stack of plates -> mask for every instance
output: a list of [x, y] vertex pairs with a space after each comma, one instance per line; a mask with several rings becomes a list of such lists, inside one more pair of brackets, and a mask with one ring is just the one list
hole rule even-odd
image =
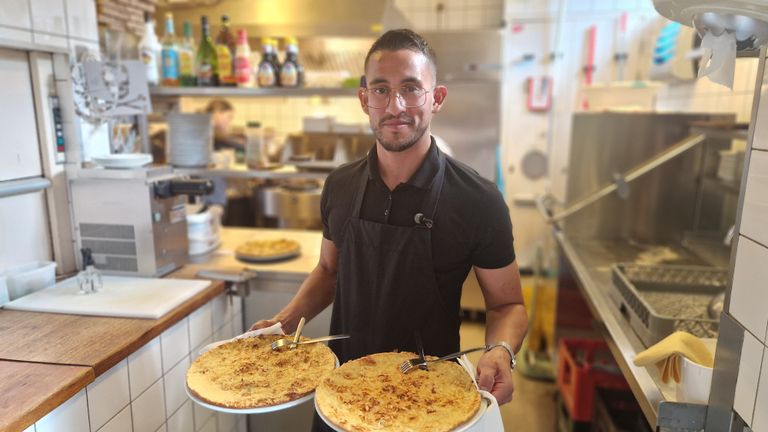
[[199, 167], [208, 166], [211, 161], [213, 134], [210, 114], [168, 113], [168, 132], [169, 160], [172, 165], [183, 167]]
[[112, 154], [93, 157], [93, 161], [105, 168], [128, 169], [141, 167], [152, 162], [153, 159], [151, 154], [135, 153], [126, 153], [124, 154]]

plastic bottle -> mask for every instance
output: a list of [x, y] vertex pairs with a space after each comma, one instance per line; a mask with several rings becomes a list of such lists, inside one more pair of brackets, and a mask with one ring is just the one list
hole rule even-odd
[[179, 54], [174, 31], [173, 17], [171, 13], [166, 13], [165, 20], [165, 34], [162, 43], [162, 84], [165, 86], [179, 86]]
[[298, 60], [298, 44], [296, 38], [286, 38], [286, 52], [285, 59], [280, 69], [280, 85], [284, 87], [298, 87], [303, 85], [303, 79], [304, 71]]
[[250, 59], [251, 55], [251, 51], [248, 42], [247, 33], [245, 29], [239, 29], [237, 35], [237, 44], [235, 52], [235, 76], [238, 87], [253, 87], [254, 82], [251, 67], [251, 63]]
[[157, 85], [159, 82], [159, 72], [158, 59], [161, 55], [161, 47], [154, 29], [154, 20], [149, 12], [145, 12], [144, 16], [145, 22], [145, 30], [139, 44], [139, 55], [145, 66], [147, 82], [151, 85]]
[[195, 62], [195, 50], [191, 24], [191, 23], [185, 20], [183, 27], [183, 38], [179, 46], [179, 62], [180, 82], [181, 86], [188, 87], [196, 85]]
[[245, 162], [249, 168], [259, 169], [267, 166], [267, 156], [264, 145], [264, 137], [260, 122], [256, 121], [249, 121], [246, 125], [246, 135], [245, 158]]
[[262, 55], [261, 60], [258, 66], [257, 75], [257, 80], [259, 87], [274, 87], [277, 85], [278, 69], [275, 68], [271, 58], [272, 46], [268, 38], [262, 38]]
[[236, 81], [234, 71], [234, 59], [236, 47], [236, 41], [230, 30], [230, 24], [228, 15], [221, 15], [222, 26], [216, 38], [215, 44], [218, 61], [219, 83], [223, 86], [236, 86]]

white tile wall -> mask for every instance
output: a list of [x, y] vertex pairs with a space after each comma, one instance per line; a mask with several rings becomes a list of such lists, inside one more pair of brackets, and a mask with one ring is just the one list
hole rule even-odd
[[744, 200], [742, 218], [740, 229], [741, 234], [747, 236], [763, 245], [768, 245], [768, 202], [768, 159], [768, 152], [756, 150], [751, 152], [749, 167], [749, 171]]
[[90, 425], [93, 430], [98, 430], [130, 403], [129, 382], [127, 360], [122, 361], [100, 376], [92, 383], [87, 386], [86, 390], [88, 398], [88, 404], [90, 420]]
[[209, 418], [202, 427], [197, 430], [200, 432], [217, 432], [217, 420], [215, 416], [212, 416], [214, 417]]
[[768, 347], [764, 347], [763, 352], [763, 358], [758, 391], [755, 403], [755, 410], [752, 425], [753, 432], [768, 432]]
[[82, 432], [90, 430], [89, 425], [88, 410], [86, 393], [85, 388], [74, 396], [52, 411], [37, 422], [35, 426], [37, 432]]
[[96, 432], [133, 432], [133, 427], [131, 415], [131, 411], [130, 406], [127, 406], [111, 419], [100, 429]]
[[35, 424], [31, 425], [22, 432], [36, 432], [35, 429]]
[[131, 404], [134, 431], [154, 431], [163, 424], [166, 418], [164, 399], [163, 380], [161, 379], [156, 382], [147, 390], [135, 400]]
[[190, 364], [189, 356], [185, 356], [180, 362], [169, 370], [164, 377], [165, 395], [166, 411], [169, 415], [175, 412], [183, 403], [189, 399], [185, 391], [185, 386], [186, 372]]
[[128, 364], [130, 380], [130, 389], [131, 399], [134, 400], [152, 384], [161, 378], [163, 373], [162, 366], [162, 357], [160, 345], [160, 338], [157, 337], [129, 356], [128, 360]]
[[[768, 150], [768, 103], [763, 103], [758, 107], [753, 140], [753, 148], [758, 149]], [[768, 84], [763, 86], [760, 97], [762, 101], [768, 101]]]
[[184, 357], [189, 355], [190, 350], [189, 341], [188, 318], [185, 318], [174, 325], [160, 335], [163, 365], [163, 372], [166, 373]]
[[204, 430], [206, 429], [206, 427], [210, 428], [209, 424], [212, 423], [213, 425], [213, 431], [216, 431], [217, 425], [217, 421], [215, 417], [215, 412], [201, 406], [197, 404], [193, 404], [193, 414], [195, 427], [197, 431]]
[[29, 30], [25, 30], [13, 28], [4, 27], [0, 26], [0, 39], [6, 40], [14, 42], [19, 42], [27, 44], [32, 43], [32, 32]]
[[181, 407], [181, 408], [168, 418], [167, 425], [168, 432], [187, 432], [194, 431], [193, 418], [193, 410], [192, 406], [193, 402], [191, 400], [187, 400]]
[[155, 432], [167, 432], [167, 426], [168, 425], [164, 424], [160, 426]]
[[213, 329], [212, 318], [212, 305], [209, 303], [200, 308], [189, 316], [189, 343], [192, 348], [196, 348], [212, 336]]
[[[50, 239], [47, 235], [48, 222], [45, 198], [43, 192], [0, 198], [0, 235], [3, 247], [0, 247], [0, 269], [27, 262], [51, 259], [51, 250]], [[14, 245], [14, 247], [5, 247], [5, 245]], [[1, 229], [7, 227], [11, 229]]]
[[736, 386], [736, 390], [734, 404], [734, 410], [750, 425], [752, 420], [757, 392], [758, 382], [763, 355], [764, 346], [761, 342], [746, 331], [739, 364], [739, 369]]
[[768, 311], [761, 302], [754, 300], [765, 297], [765, 285], [768, 280], [768, 249], [743, 236], [739, 240], [736, 257], [729, 309], [729, 313], [762, 342], [766, 343], [766, 327], [768, 323]]
[[93, 41], [98, 41], [98, 31], [95, 0], [67, 0], [66, 8], [69, 33], [70, 37]]
[[32, 27], [35, 32], [41, 32], [50, 33], [63, 36], [67, 36], [67, 25], [65, 12], [64, 0], [29, 0], [32, 13]]
[[235, 427], [237, 423], [237, 419], [238, 415], [234, 414], [224, 413], [217, 413], [218, 425], [218, 430], [221, 432], [231, 432]]
[[0, 25], [13, 27], [23, 29], [31, 29], [31, 24], [30, 9], [28, 0], [3, 0], [3, 6], [0, 10]]

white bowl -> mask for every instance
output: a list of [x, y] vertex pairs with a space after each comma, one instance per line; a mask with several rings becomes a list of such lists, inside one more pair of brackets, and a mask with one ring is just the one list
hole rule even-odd
[[[686, 358], [680, 356], [681, 382], [677, 384], [676, 391], [676, 396], [677, 402], [682, 402], [698, 404], [707, 404], [709, 398], [713, 368], [706, 367], [693, 362]], [[713, 355], [713, 357], [716, 349], [717, 339], [706, 338], [702, 340]]]

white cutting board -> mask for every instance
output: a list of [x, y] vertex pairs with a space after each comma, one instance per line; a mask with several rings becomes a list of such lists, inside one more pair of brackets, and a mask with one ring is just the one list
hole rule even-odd
[[103, 286], [101, 291], [91, 294], [80, 294], [76, 277], [64, 280], [49, 288], [37, 291], [5, 304], [3, 308], [17, 310], [85, 315], [158, 319], [210, 285], [210, 281], [203, 280], [143, 278], [108, 276], [102, 276]]

